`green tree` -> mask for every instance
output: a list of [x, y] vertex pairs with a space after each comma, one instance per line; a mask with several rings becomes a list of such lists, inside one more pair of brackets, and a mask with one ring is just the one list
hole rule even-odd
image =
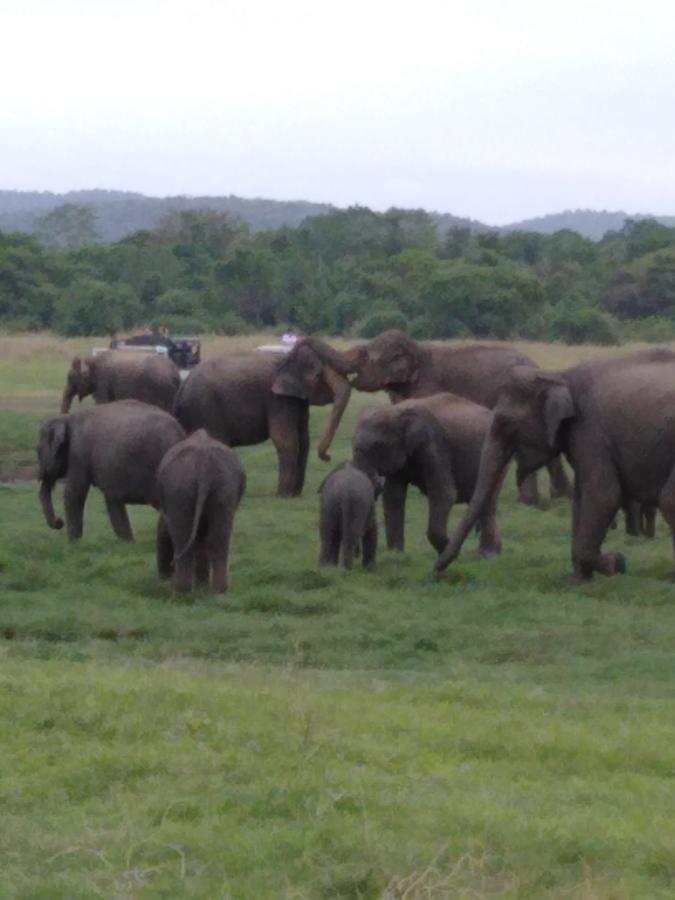
[[54, 326], [57, 331], [67, 336], [78, 336], [114, 334], [140, 323], [143, 313], [140, 302], [129, 286], [124, 284], [112, 285], [89, 278], [83, 278], [76, 281], [60, 293], [55, 305], [54, 316]]

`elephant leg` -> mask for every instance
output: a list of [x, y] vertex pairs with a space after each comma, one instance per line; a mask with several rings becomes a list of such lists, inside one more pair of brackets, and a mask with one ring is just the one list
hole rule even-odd
[[650, 539], [655, 538], [656, 517], [657, 509], [655, 506], [647, 505], [643, 505], [641, 509], [641, 529], [644, 536]]
[[427, 534], [428, 541], [439, 555], [443, 550], [448, 542], [447, 526], [449, 516], [457, 495], [452, 482], [446, 481], [445, 485], [436, 488], [430, 487], [429, 492]]
[[573, 498], [573, 488], [565, 470], [562, 460], [559, 456], [547, 465], [550, 481], [550, 493], [551, 499], [564, 498]]
[[480, 519], [480, 531], [479, 552], [480, 558], [490, 558], [500, 554], [502, 549], [501, 535], [496, 520], [496, 510], [492, 509], [487, 511]]
[[[297, 496], [298, 483], [304, 479], [304, 472], [301, 480], [298, 474], [297, 468], [300, 457], [300, 435], [298, 425], [298, 411], [292, 408], [288, 416], [277, 412], [270, 421], [270, 437], [275, 447], [278, 458], [279, 471], [278, 488], [277, 492], [279, 496], [290, 497]], [[293, 401], [289, 400], [290, 407]]]
[[340, 523], [339, 516], [335, 515], [329, 510], [321, 511], [320, 531], [321, 545], [319, 560], [319, 564], [323, 566], [337, 566], [339, 562], [339, 555], [341, 539]]
[[161, 580], [166, 580], [170, 578], [173, 566], [173, 546], [169, 532], [164, 518], [160, 515], [158, 519], [156, 542], [157, 565], [158, 575]]
[[69, 472], [64, 489], [64, 502], [67, 536], [69, 540], [81, 539], [83, 532], [83, 512], [90, 485], [87, 481], [72, 477]]
[[382, 496], [387, 547], [392, 550], [404, 551], [404, 531], [406, 498], [408, 485], [405, 481], [387, 477], [385, 483]]
[[[670, 474], [660, 494], [658, 502], [658, 508], [661, 512], [670, 530], [674, 555], [675, 557], [675, 469], [673, 469]], [[650, 509], [655, 511], [655, 507], [645, 505], [644, 510]], [[675, 572], [671, 579], [675, 581]]]
[[234, 519], [234, 511], [221, 506], [211, 510], [209, 518], [209, 530], [206, 537], [206, 548], [211, 565], [211, 588], [214, 593], [223, 593], [227, 591], [229, 584], [229, 550]]
[[539, 505], [539, 492], [536, 472], [526, 477], [518, 487], [518, 501], [524, 505], [535, 506]]
[[310, 444], [309, 429], [309, 406], [307, 405], [300, 417], [298, 433], [298, 455], [296, 465], [295, 495], [300, 496], [303, 490]]
[[591, 480], [581, 488], [579, 484], [582, 478], [577, 478], [574, 501], [573, 524], [572, 558], [575, 578], [579, 581], [591, 579], [594, 571], [610, 576], [625, 571], [625, 559], [621, 553], [601, 553], [601, 547], [611, 523], [621, 506], [621, 491], [618, 482], [612, 477], [607, 477], [601, 480]]
[[106, 496], [105, 500], [108, 513], [113, 529], [116, 535], [120, 540], [128, 542], [133, 542], [134, 538], [125, 505], [122, 501], [110, 498]]
[[181, 557], [181, 559], [174, 562], [173, 584], [175, 590], [180, 593], [188, 593], [192, 590], [193, 584], [193, 578], [195, 563], [194, 549], [191, 549]]
[[378, 536], [378, 531], [377, 522], [375, 516], [371, 514], [370, 518], [363, 536], [362, 543], [362, 563], [364, 568], [372, 568], [375, 563], [377, 550]]
[[642, 532], [642, 508], [640, 503], [636, 501], [627, 501], [623, 507], [624, 512], [625, 528], [626, 534], [633, 536], [639, 536]]
[[199, 586], [208, 585], [210, 576], [210, 564], [207, 543], [205, 540], [197, 540], [195, 543], [195, 581]]

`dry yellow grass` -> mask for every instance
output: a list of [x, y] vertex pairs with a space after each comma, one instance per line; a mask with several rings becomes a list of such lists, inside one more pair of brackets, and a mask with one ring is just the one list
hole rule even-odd
[[[86, 355], [96, 346], [107, 346], [109, 338], [105, 337], [65, 338], [47, 332], [16, 335], [0, 335], [0, 366], [57, 362], [61, 361], [66, 365], [75, 354]], [[504, 342], [516, 347], [529, 355], [540, 365], [550, 368], [563, 368], [594, 357], [627, 353], [650, 345], [635, 342], [616, 347], [589, 345], [571, 346], [529, 341]], [[279, 332], [267, 331], [232, 337], [217, 335], [205, 335], [202, 340], [202, 358], [225, 353], [237, 354], [249, 352], [262, 344], [279, 344]], [[329, 342], [338, 347], [349, 347], [357, 341], [330, 337]], [[453, 346], [476, 341], [448, 341]]]

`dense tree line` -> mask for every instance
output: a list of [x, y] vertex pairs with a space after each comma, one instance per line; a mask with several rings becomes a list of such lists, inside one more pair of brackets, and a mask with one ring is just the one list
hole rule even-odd
[[140, 231], [115, 243], [90, 243], [96, 222], [74, 206], [60, 224], [70, 229], [70, 246], [65, 249], [58, 241], [0, 232], [0, 325], [17, 329], [53, 329], [67, 336], [119, 332], [149, 323], [165, 324], [172, 330], [231, 332], [293, 325], [305, 331], [368, 337], [388, 327], [404, 328], [415, 337], [522, 337], [573, 342], [616, 342], [625, 337], [661, 340], [675, 338], [675, 230], [651, 219], [631, 220], [596, 243], [568, 229], [550, 235], [532, 232], [476, 232], [459, 225], [442, 230], [435, 219], [423, 211], [392, 209], [382, 214], [358, 207], [309, 218], [297, 226], [252, 232], [229, 215], [203, 210], [177, 212], [165, 217], [157, 229]]

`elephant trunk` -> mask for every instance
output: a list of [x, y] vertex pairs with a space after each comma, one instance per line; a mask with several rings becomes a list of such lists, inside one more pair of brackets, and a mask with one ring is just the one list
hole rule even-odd
[[456, 559], [467, 536], [476, 525], [489, 502], [493, 500], [500, 487], [505, 470], [515, 450], [505, 445], [503, 440], [491, 431], [486, 437], [481, 454], [479, 471], [472, 498], [466, 511], [434, 565], [434, 571], [437, 575]]
[[61, 530], [64, 524], [63, 520], [55, 515], [52, 498], [53, 481], [43, 476], [40, 484], [39, 497], [43, 513], [46, 521], [49, 527], [55, 530]]
[[77, 392], [76, 388], [71, 386], [70, 384], [67, 384], [62, 395], [61, 410], [61, 414], [65, 414], [69, 413], [72, 402]]
[[331, 458], [328, 450], [339, 425], [350, 396], [351, 388], [347, 379], [327, 366], [324, 372], [324, 378], [333, 392], [333, 405], [329, 421], [319, 441], [318, 452], [320, 459], [328, 462]]
[[346, 376], [357, 371], [361, 354], [361, 348], [357, 346], [345, 351], [339, 351], [321, 339], [314, 337], [308, 337], [303, 339], [303, 343], [309, 346], [316, 354], [323, 363], [331, 368], [340, 375]]

